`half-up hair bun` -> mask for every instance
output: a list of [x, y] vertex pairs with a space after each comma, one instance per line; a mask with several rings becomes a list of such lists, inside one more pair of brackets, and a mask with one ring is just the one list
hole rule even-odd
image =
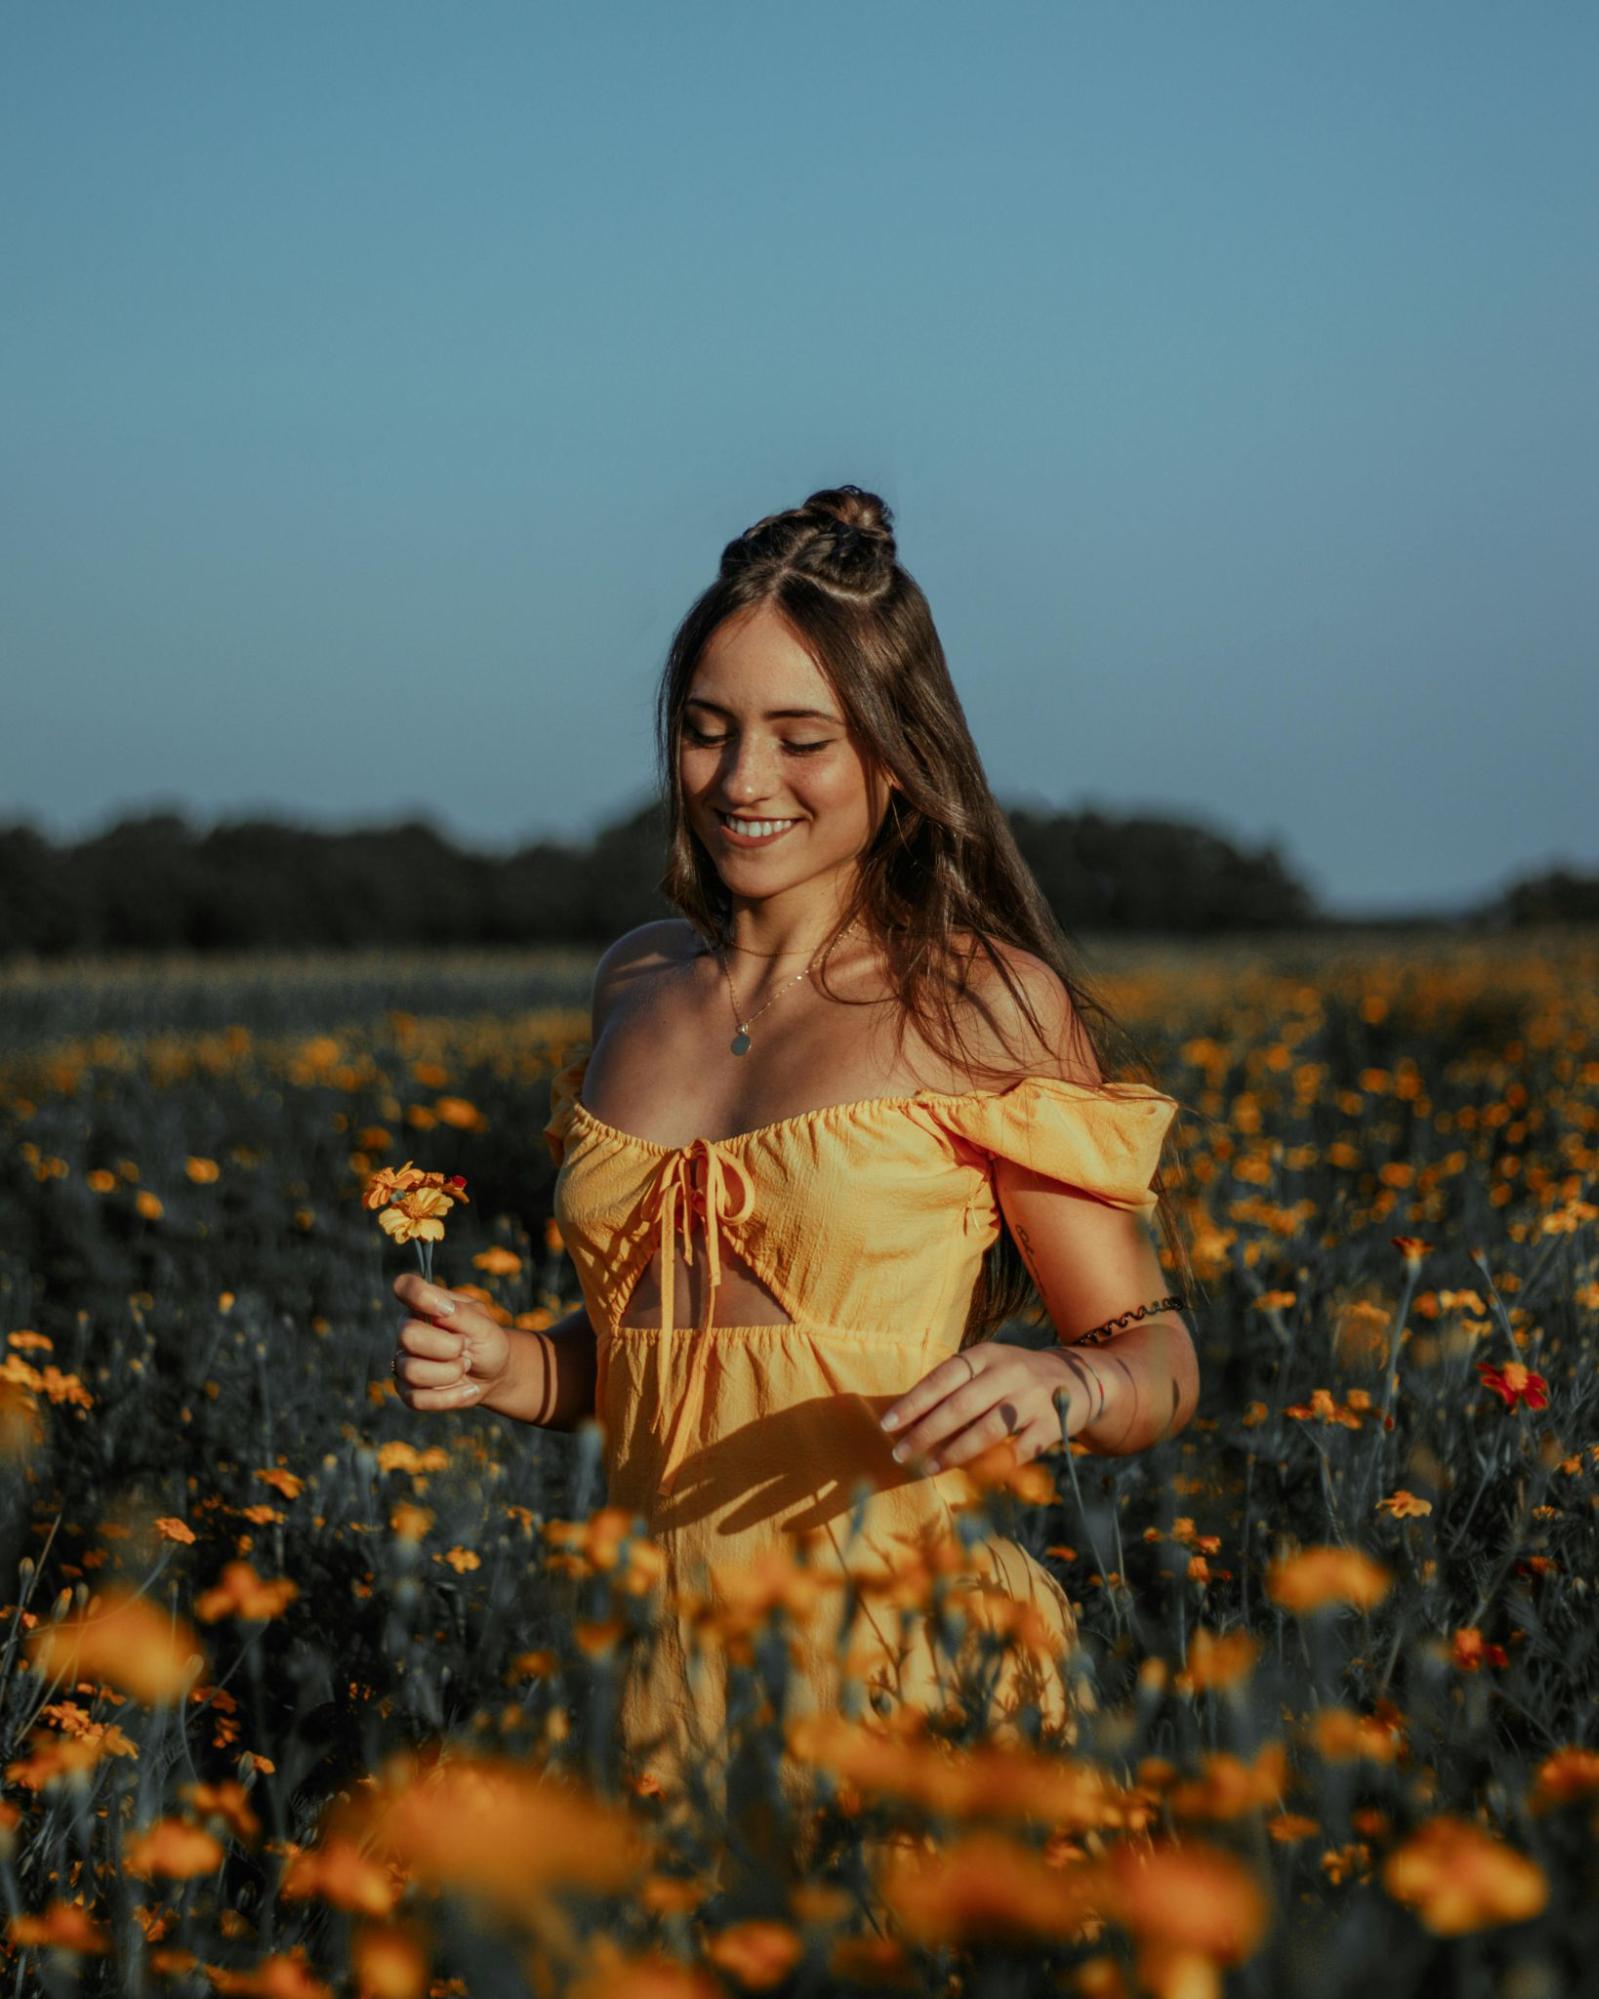
[[870, 588], [890, 573], [897, 555], [890, 508], [879, 496], [853, 485], [817, 490], [801, 506], [763, 517], [724, 549], [721, 567], [724, 575], [758, 565], [781, 565], [815, 575], [830, 575], [843, 585]]
[[835, 523], [841, 528], [886, 545], [889, 553], [893, 553], [892, 515], [888, 505], [879, 497], [852, 484], [832, 489], [822, 489], [809, 496], [800, 512], [815, 516], [822, 524]]

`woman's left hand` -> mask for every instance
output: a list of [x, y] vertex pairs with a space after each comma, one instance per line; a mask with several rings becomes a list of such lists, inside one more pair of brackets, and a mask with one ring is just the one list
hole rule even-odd
[[1064, 1386], [1071, 1392], [1064, 1437], [1075, 1436], [1104, 1413], [1107, 1385], [1090, 1352], [1054, 1346], [1043, 1350], [984, 1341], [946, 1359], [881, 1412], [879, 1420], [895, 1444], [893, 1456], [908, 1467], [921, 1459], [920, 1469], [934, 1473], [968, 1461], [1007, 1437], [1014, 1443], [1018, 1465], [1063, 1445], [1063, 1426], [1052, 1397]]

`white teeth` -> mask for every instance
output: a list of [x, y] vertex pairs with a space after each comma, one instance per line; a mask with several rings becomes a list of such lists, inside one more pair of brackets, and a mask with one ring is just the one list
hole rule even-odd
[[735, 830], [748, 837], [765, 837], [780, 831], [796, 822], [792, 820], [746, 820], [723, 815], [725, 823]]

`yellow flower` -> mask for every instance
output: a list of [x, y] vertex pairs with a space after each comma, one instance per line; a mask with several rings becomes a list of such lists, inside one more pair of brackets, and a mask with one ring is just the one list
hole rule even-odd
[[474, 1267], [481, 1268], [487, 1275], [514, 1277], [521, 1271], [522, 1265], [521, 1259], [508, 1249], [500, 1245], [494, 1245], [474, 1256], [472, 1260]]
[[400, 1245], [415, 1240], [442, 1241], [445, 1235], [444, 1218], [454, 1205], [453, 1200], [438, 1188], [417, 1188], [399, 1197], [379, 1214], [379, 1226]]

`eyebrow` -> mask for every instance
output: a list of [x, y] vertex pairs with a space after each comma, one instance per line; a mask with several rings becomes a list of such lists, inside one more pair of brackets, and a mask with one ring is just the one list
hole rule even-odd
[[[766, 711], [765, 720], [789, 719], [817, 719], [836, 725], [841, 725], [841, 718], [832, 712], [808, 708], [788, 708]], [[734, 720], [733, 711], [702, 697], [689, 696], [685, 702], [685, 706], [697, 706], [706, 708]]]

